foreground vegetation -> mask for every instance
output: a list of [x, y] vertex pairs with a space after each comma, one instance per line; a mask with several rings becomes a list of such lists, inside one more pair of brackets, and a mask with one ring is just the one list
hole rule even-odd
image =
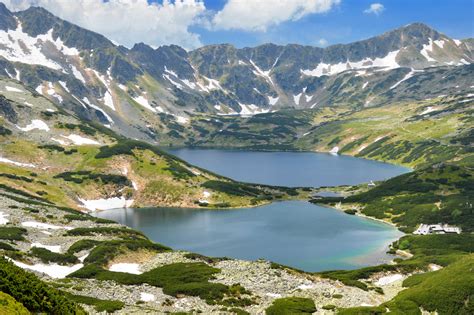
[[34, 275], [16, 266], [9, 262], [4, 258], [0, 256], [0, 291], [9, 295], [24, 306], [29, 311], [33, 313], [64, 314], [85, 314], [82, 308], [73, 302], [69, 300], [60, 292], [44, 283]]

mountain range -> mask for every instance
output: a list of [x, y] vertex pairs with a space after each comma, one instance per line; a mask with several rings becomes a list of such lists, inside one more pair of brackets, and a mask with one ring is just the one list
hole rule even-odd
[[62, 20], [40, 7], [31, 7], [25, 11], [11, 12], [0, 2], [0, 76], [15, 79], [85, 120], [95, 121], [129, 137], [159, 142], [162, 134], [173, 136], [188, 124], [193, 117], [210, 114], [247, 116], [289, 108], [304, 109], [331, 106], [347, 106], [354, 109], [381, 105], [396, 101], [420, 100], [453, 93], [469, 93], [472, 88], [473, 39], [457, 40], [449, 37], [421, 23], [410, 24], [366, 40], [323, 48], [291, 44], [283, 46], [271, 44], [239, 49], [229, 44], [205, 46], [189, 52], [175, 45], [154, 48], [140, 42], [130, 49], [116, 44], [103, 36]]

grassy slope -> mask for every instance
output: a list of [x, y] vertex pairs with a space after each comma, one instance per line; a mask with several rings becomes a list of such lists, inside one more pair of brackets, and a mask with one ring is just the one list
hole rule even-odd
[[[340, 153], [415, 167], [425, 166], [441, 161], [454, 160], [470, 154], [471, 150], [467, 145], [472, 139], [473, 110], [472, 101], [466, 101], [465, 96], [460, 95], [415, 102], [405, 102], [376, 107], [353, 109], [348, 106], [344, 107], [324, 108], [309, 110], [290, 110], [258, 115], [251, 117], [194, 117], [191, 127], [179, 131], [185, 140], [170, 142], [176, 145], [189, 145], [205, 147], [213, 147], [282, 150], [299, 150], [327, 152], [336, 146], [340, 148]], [[425, 113], [428, 109], [432, 111]]]
[[[200, 207], [199, 200], [207, 199], [210, 207], [238, 207], [262, 204], [274, 198], [287, 198], [296, 195], [295, 191], [282, 188], [260, 187], [237, 183], [231, 180], [193, 166], [153, 146], [146, 143], [124, 139], [106, 128], [98, 125], [90, 125], [58, 109], [42, 96], [35, 96], [25, 89], [25, 93], [10, 93], [4, 106], [6, 111], [15, 112], [16, 122], [12, 122], [0, 116], [2, 157], [18, 162], [34, 164], [37, 168], [28, 168], [0, 162], [0, 184], [30, 192], [65, 206], [77, 208], [79, 203], [78, 197], [86, 200], [123, 196], [134, 201], [134, 206], [155, 206]], [[98, 142], [106, 146], [90, 145], [64, 145], [51, 140], [53, 138], [65, 141], [65, 135], [78, 135]], [[49, 125], [50, 131], [38, 131], [20, 132], [15, 125], [24, 126], [29, 124], [32, 119], [38, 119]], [[223, 185], [230, 186], [246, 187], [237, 193], [235, 189], [222, 189]], [[28, 103], [33, 104], [33, 108], [22, 105], [22, 98], [26, 98]], [[52, 108], [56, 109], [55, 113], [47, 112]], [[87, 171], [92, 175], [77, 173]], [[210, 196], [205, 198], [205, 192], [209, 192]], [[211, 181], [214, 185], [205, 185]], [[66, 172], [73, 173], [66, 176]]]

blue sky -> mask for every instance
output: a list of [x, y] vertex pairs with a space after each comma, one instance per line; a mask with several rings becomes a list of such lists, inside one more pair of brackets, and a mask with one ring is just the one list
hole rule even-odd
[[193, 49], [207, 44], [230, 43], [238, 47], [253, 46], [270, 42], [278, 44], [296, 43], [306, 45], [325, 46], [365, 39], [413, 22], [422, 22], [455, 39], [474, 37], [474, 0], [1, 0], [13, 11], [23, 10], [32, 5], [44, 7], [59, 17], [104, 35], [118, 44], [130, 47], [139, 42], [143, 42], [155, 47], [163, 45], [176, 44], [188, 49]]
[[[340, 43], [347, 43], [371, 37], [404, 25], [415, 22], [422, 22], [451, 37], [461, 39], [474, 36], [474, 0], [401, 0], [379, 1], [349, 0], [342, 0], [339, 4], [329, 11], [321, 14], [310, 14], [296, 21], [286, 21], [263, 32], [253, 32], [236, 30], [220, 31], [207, 30], [203, 28], [197, 27], [190, 28], [199, 34], [204, 44], [224, 43], [231, 43], [239, 47], [253, 46], [268, 42], [281, 44], [294, 43], [321, 46], [320, 39], [326, 40], [328, 45]], [[206, 7], [216, 11], [221, 10], [224, 6], [227, 0], [205, 0]], [[374, 3], [379, 3], [384, 6], [384, 10], [378, 14], [363, 13]]]

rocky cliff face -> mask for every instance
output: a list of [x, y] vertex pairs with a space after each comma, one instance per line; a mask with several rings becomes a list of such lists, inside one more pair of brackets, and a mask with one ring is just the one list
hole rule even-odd
[[[468, 92], [470, 88], [471, 64], [474, 59], [472, 39], [462, 41], [452, 39], [420, 23], [411, 24], [370, 39], [344, 45], [336, 45], [324, 48], [296, 45], [283, 46], [267, 44], [252, 48], [239, 49], [227, 44], [207, 46], [188, 52], [175, 45], [153, 48], [143, 43], [137, 44], [131, 49], [116, 45], [102, 35], [84, 29], [56, 17], [42, 8], [33, 7], [25, 11], [12, 13], [0, 3], [0, 75], [21, 81], [45, 96], [84, 118], [97, 121], [129, 136], [140, 138], [156, 138], [156, 134], [167, 131], [165, 125], [171, 121], [185, 126], [190, 116], [200, 113], [252, 115], [287, 108], [313, 108], [323, 106], [350, 106], [355, 107], [374, 106], [401, 99], [421, 99], [436, 96], [437, 91], [452, 92]], [[444, 73], [450, 73], [448, 80]]]

